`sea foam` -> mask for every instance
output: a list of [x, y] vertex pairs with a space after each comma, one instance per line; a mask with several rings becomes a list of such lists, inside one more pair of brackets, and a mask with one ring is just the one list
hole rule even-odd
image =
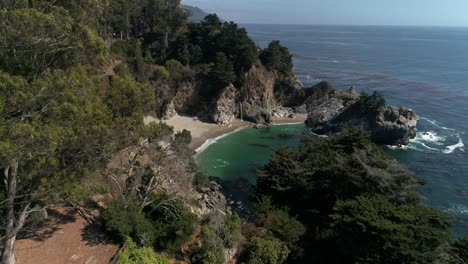
[[449, 146], [447, 146], [445, 150], [444, 149], [443, 153], [448, 154], [454, 153], [453, 152], [457, 149], [461, 149], [459, 150], [464, 151], [464, 144], [461, 138], [459, 138], [459, 142], [456, 144]]
[[427, 131], [429, 132], [421, 132], [417, 133], [416, 141], [421, 142], [433, 143], [439, 145], [443, 145], [443, 141], [444, 143], [446, 140], [446, 138], [442, 136], [439, 136], [436, 132], [432, 131]]

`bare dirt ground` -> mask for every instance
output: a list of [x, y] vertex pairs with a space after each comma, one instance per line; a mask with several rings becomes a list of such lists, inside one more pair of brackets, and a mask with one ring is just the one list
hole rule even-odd
[[48, 219], [44, 226], [25, 238], [21, 239], [16, 242], [16, 259], [18, 264], [77, 264], [107, 264], [116, 253], [118, 249], [118, 246], [106, 241], [102, 236], [102, 232], [94, 226], [90, 225], [72, 209], [66, 208], [53, 208], [48, 210]]

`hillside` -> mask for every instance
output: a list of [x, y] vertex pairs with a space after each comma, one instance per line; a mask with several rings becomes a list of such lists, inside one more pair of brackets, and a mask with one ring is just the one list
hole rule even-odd
[[[187, 129], [173, 128], [181, 121], [199, 141], [201, 131], [230, 132], [233, 126], [256, 123], [269, 123], [276, 118], [292, 120], [296, 114], [305, 114], [310, 110], [323, 121], [334, 125], [345, 117], [324, 120], [321, 109], [309, 109], [320, 101], [327, 107], [343, 97], [329, 85], [325, 83], [307, 90], [295, 78], [290, 50], [274, 40], [264, 49], [259, 48], [243, 28], [233, 22], [223, 22], [216, 14], [208, 15], [199, 23], [189, 23], [179, 0], [59, 1], [35, 1], [19, 0], [0, 2], [0, 166], [0, 215], [1, 264], [14, 264], [17, 255], [30, 262], [71, 262], [102, 263], [115, 256], [113, 263], [137, 264], [168, 263], [218, 264], [233, 263], [419, 263], [464, 263], [468, 241], [456, 240], [449, 231], [450, 223], [442, 212], [424, 207], [416, 190], [420, 183], [411, 173], [385, 154], [362, 129], [346, 127], [324, 141], [307, 134], [298, 150], [280, 149], [259, 172], [258, 184], [250, 214], [242, 220], [231, 207], [235, 202], [224, 195], [222, 185], [200, 171], [195, 161], [194, 147], [201, 145]], [[361, 96], [357, 114], [363, 115], [379, 106], [380, 96]], [[199, 125], [198, 131], [188, 123], [188, 118]], [[176, 120], [163, 121], [179, 115], [183, 117]]]
[[188, 5], [182, 5], [182, 8], [190, 12], [188, 19], [189, 22], [199, 23], [200, 22], [208, 15], [208, 13], [197, 7], [192, 6]]

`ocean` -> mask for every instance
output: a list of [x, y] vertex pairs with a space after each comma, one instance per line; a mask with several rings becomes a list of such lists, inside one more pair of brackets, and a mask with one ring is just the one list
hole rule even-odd
[[[412, 108], [421, 117], [417, 136], [406, 149], [396, 149], [386, 148], [388, 153], [410, 168], [417, 176], [425, 180], [426, 184], [421, 190], [424, 203], [442, 210], [454, 219], [454, 233], [458, 236], [468, 236], [468, 154], [465, 150], [465, 144], [468, 140], [468, 28], [393, 27], [363, 26], [260, 25], [243, 25], [259, 46], [265, 47], [272, 40], [280, 40], [282, 44], [289, 48], [294, 57], [295, 73], [306, 88], [324, 80], [331, 82], [335, 87], [345, 89], [353, 86], [360, 91], [380, 91], [385, 97], [388, 104]], [[223, 179], [234, 200], [241, 189], [245, 190], [255, 183], [256, 168], [266, 163], [275, 149], [284, 145], [296, 148], [300, 135], [305, 129], [304, 125], [273, 126], [267, 130], [246, 129], [221, 139], [197, 156], [197, 162], [208, 175]]]

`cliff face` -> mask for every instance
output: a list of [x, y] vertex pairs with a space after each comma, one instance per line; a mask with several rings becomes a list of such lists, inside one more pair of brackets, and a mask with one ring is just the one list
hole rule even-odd
[[218, 124], [228, 126], [239, 114], [239, 106], [238, 102], [239, 92], [235, 86], [231, 84], [224, 89], [220, 95], [213, 103], [212, 109], [209, 113], [209, 117], [211, 121]]
[[281, 79], [281, 78], [276, 72], [268, 71], [263, 67], [253, 66], [246, 76], [246, 81], [242, 89], [243, 96], [241, 101], [244, 119], [257, 123], [265, 122], [269, 122], [273, 110], [280, 108], [279, 104], [275, 97], [274, 88], [277, 81]]
[[[163, 118], [169, 118], [178, 113], [185, 113], [198, 116], [202, 119], [222, 125], [228, 125], [236, 118], [241, 118], [256, 123], [268, 123], [271, 116], [276, 116], [287, 117], [293, 110], [283, 106], [297, 100], [298, 95], [303, 95], [303, 87], [296, 81], [294, 77], [284, 75], [274, 71], [270, 71], [262, 66], [253, 66], [245, 75], [245, 82], [243, 86], [238, 88], [231, 84], [224, 88], [215, 98], [210, 101], [206, 101], [200, 94], [205, 85], [203, 81], [186, 82], [173, 87], [173, 91], [164, 93]], [[292, 83], [286, 90], [280, 85], [283, 83]], [[160, 89], [166, 90], [168, 89], [160, 86]], [[299, 101], [303, 101], [302, 96]]]

